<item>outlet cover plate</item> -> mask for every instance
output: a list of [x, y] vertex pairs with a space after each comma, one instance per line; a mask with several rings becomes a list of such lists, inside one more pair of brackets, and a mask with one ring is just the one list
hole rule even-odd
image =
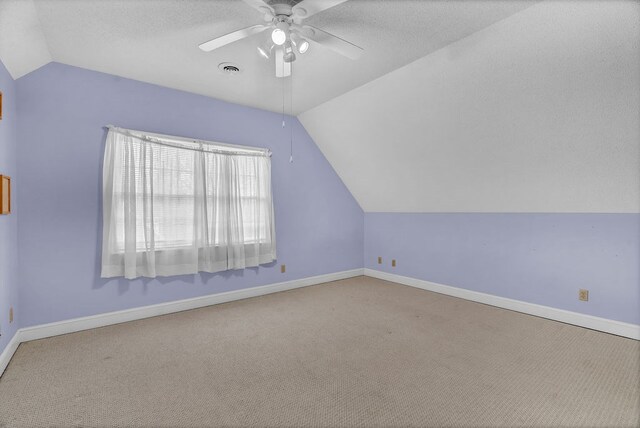
[[589, 291], [585, 289], [580, 289], [579, 292], [579, 300], [584, 301], [588, 301], [589, 299]]

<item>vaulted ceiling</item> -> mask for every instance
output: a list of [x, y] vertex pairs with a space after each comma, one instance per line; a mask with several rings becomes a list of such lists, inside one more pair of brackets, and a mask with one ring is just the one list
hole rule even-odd
[[[51, 61], [55, 61], [279, 112], [285, 91], [286, 112], [290, 112], [289, 85], [293, 84], [293, 110], [365, 211], [424, 212], [640, 212], [640, 3], [636, 0], [603, 1], [413, 0], [351, 0], [311, 17], [307, 22], [363, 47], [366, 53], [355, 62], [315, 44], [294, 63], [293, 79], [276, 79], [273, 64], [256, 55], [256, 48], [264, 34], [204, 54], [197, 45], [214, 37], [260, 22], [262, 16], [240, 0], [0, 0], [0, 58], [15, 79]], [[243, 71], [233, 77], [218, 72], [219, 62], [237, 63]]]
[[640, 213], [640, 1], [548, 1], [537, 4], [513, 16], [304, 113], [298, 117], [365, 211], [424, 212], [593, 212]]
[[[262, 21], [262, 15], [240, 0], [0, 0], [0, 58], [15, 79], [51, 61], [58, 62], [209, 96], [245, 105], [276, 111], [282, 110], [282, 80], [275, 77], [275, 65], [257, 55], [256, 46], [268, 35], [263, 33], [208, 53], [201, 52], [197, 46], [207, 40]], [[293, 113], [298, 114], [366, 83], [520, 11], [531, 5], [532, 1], [481, 0], [477, 1], [351, 0], [310, 17], [307, 22], [365, 48], [365, 55], [355, 62], [314, 44], [307, 54], [298, 56], [293, 73]], [[222, 61], [238, 64], [243, 72], [234, 76], [224, 75], [217, 68]], [[287, 112], [291, 110], [289, 92], [291, 81], [285, 82]]]

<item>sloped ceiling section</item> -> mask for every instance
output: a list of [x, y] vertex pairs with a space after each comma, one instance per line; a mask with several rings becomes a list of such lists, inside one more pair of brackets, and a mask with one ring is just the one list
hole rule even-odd
[[[269, 37], [266, 32], [208, 53], [201, 52], [197, 46], [202, 42], [241, 28], [263, 22], [260, 14], [240, 0], [0, 0], [0, 57], [15, 79], [47, 62], [54, 61], [213, 97], [240, 104], [278, 112], [282, 110], [283, 81], [275, 77], [275, 64], [257, 55], [256, 47]], [[302, 112], [353, 89], [530, 6], [535, 1], [503, 0], [456, 1], [446, 0], [351, 0], [310, 17], [309, 23], [363, 47], [366, 51], [361, 59], [353, 61], [315, 44], [306, 55], [299, 55], [293, 67], [293, 82], [287, 78], [284, 87], [287, 112]], [[221, 62], [231, 62], [240, 66], [242, 72], [234, 76], [225, 75], [217, 69]], [[293, 86], [293, 107], [290, 98], [291, 83]]]
[[300, 115], [301, 121], [366, 212], [640, 212], [640, 3], [633, 1], [599, 2], [579, 1], [543, 2]]
[[0, 58], [13, 78], [16, 79], [52, 61], [51, 55], [41, 27], [33, 0], [1, 0], [0, 5]]

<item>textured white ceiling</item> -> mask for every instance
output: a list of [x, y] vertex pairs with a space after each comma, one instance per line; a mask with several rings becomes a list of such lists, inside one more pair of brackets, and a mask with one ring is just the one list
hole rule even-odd
[[[196, 47], [202, 42], [246, 26], [262, 22], [260, 14], [239, 0], [0, 0], [0, 57], [15, 79], [52, 60], [63, 63], [197, 93], [237, 103], [275, 111], [282, 110], [282, 80], [275, 78], [274, 65], [258, 56], [255, 47], [267, 34], [259, 35], [205, 54]], [[366, 83], [530, 6], [533, 1], [479, 0], [475, 1], [351, 0], [310, 18], [307, 22], [363, 47], [367, 51], [359, 61], [352, 61], [315, 44], [306, 55], [300, 55], [293, 69], [294, 113], [302, 112]], [[220, 74], [216, 66], [222, 62], [235, 62], [244, 70], [238, 76]]]
[[32, 0], [0, 0], [0, 58], [12, 76], [18, 78], [36, 69], [52, 60], [38, 17], [35, 5]]
[[640, 212], [640, 1], [552, 1], [539, 4], [300, 115], [300, 120], [366, 212]]

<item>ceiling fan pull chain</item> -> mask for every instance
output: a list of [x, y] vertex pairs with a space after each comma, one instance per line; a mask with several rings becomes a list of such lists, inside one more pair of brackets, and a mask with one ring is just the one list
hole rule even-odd
[[[291, 117], [293, 117], [293, 65], [293, 61], [290, 66], [291, 66], [290, 85], [290, 109]], [[293, 164], [293, 122], [290, 127], [290, 157], [289, 162]]]
[[[285, 65], [284, 60], [281, 62], [282, 78], [281, 76], [282, 82], [282, 128], [286, 127], [285, 126], [285, 92], [284, 73], [284, 69]], [[278, 57], [276, 55], [276, 62]]]

